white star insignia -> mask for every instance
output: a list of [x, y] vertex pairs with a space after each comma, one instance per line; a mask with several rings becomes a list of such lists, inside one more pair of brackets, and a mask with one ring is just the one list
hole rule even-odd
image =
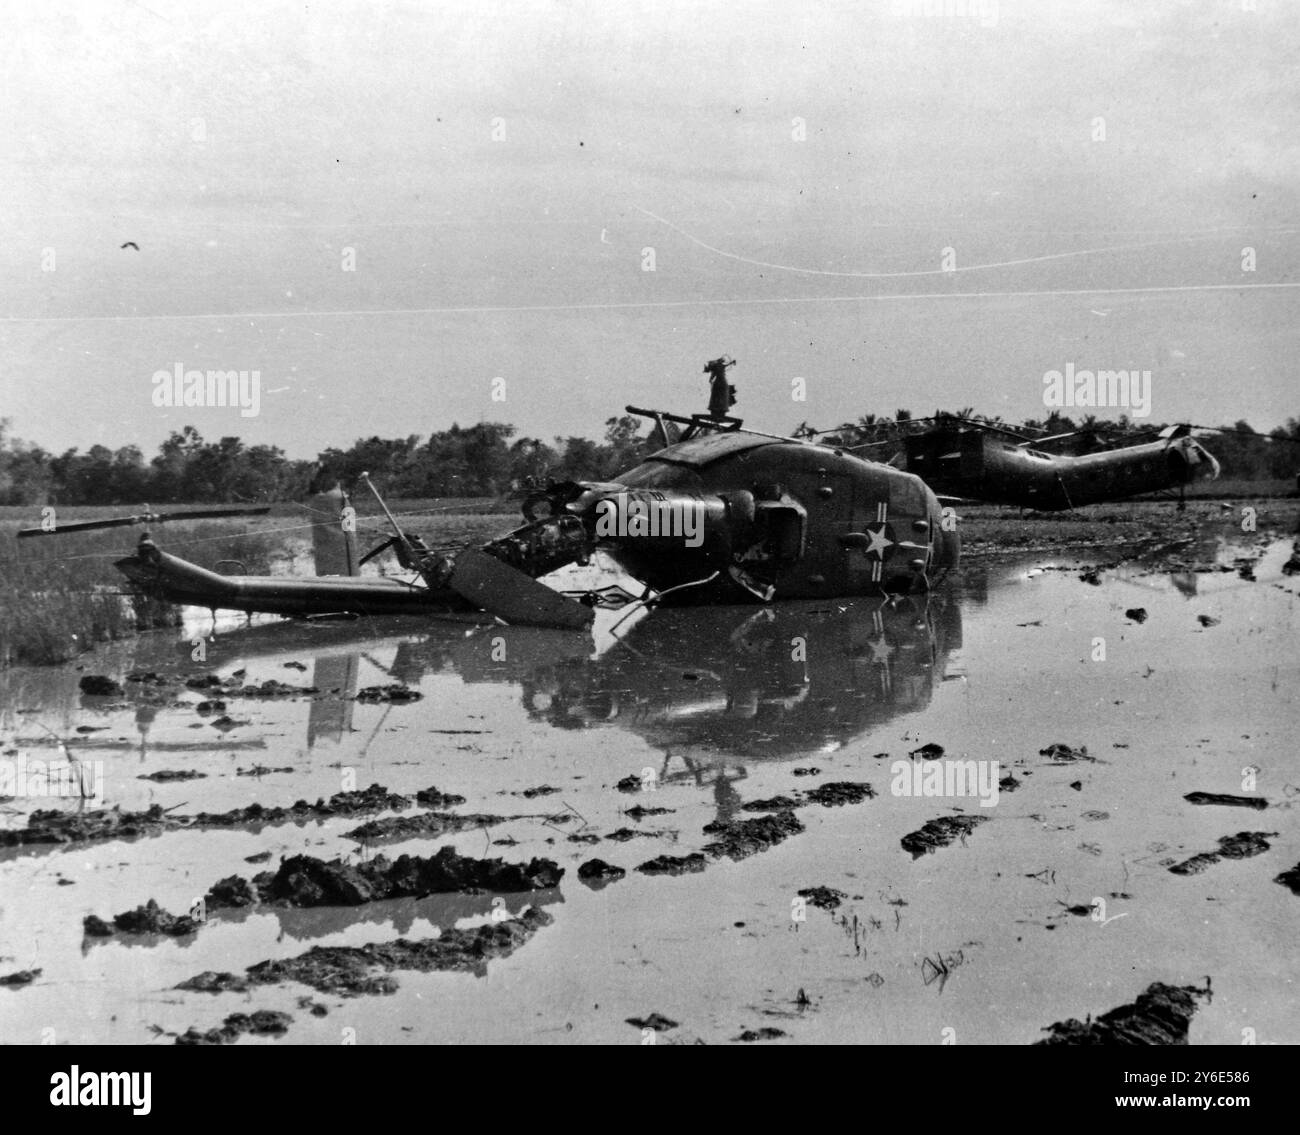
[[865, 551], [866, 555], [875, 555], [883, 559], [885, 549], [895, 543], [886, 536], [886, 527], [882, 524], [878, 532], [868, 528], [868, 533], [870, 540], [870, 545]]

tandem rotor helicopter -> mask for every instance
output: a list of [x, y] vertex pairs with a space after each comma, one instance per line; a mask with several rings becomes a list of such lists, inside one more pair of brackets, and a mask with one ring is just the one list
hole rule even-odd
[[[951, 510], [946, 514], [936, 491], [1042, 509], [1062, 508], [1164, 489], [1202, 475], [1218, 475], [1217, 462], [1185, 433], [1143, 447], [1067, 459], [985, 441], [988, 434], [962, 419], [942, 422], [938, 428], [906, 439], [906, 469], [867, 459], [836, 445], [749, 430], [729, 412], [736, 395], [725, 374], [735, 361], [721, 357], [705, 365], [712, 389], [708, 413], [687, 416], [629, 406], [627, 412], [651, 419], [663, 446], [612, 482], [556, 481], [524, 498], [524, 525], [478, 547], [434, 548], [401, 527], [365, 473], [361, 478], [377, 500], [395, 534], [357, 559], [353, 534], [341, 520], [348, 502], [340, 488], [315, 500], [333, 511], [324, 545], [317, 530], [317, 576], [222, 575], [163, 551], [145, 531], [133, 554], [114, 563], [135, 590], [171, 603], [306, 618], [482, 611], [510, 624], [580, 629], [591, 624], [595, 606], [617, 607], [633, 601], [670, 605], [747, 604], [866, 595], [894, 596], [928, 591], [959, 562], [960, 542]], [[639, 597], [618, 586], [560, 593], [538, 580], [564, 566], [587, 562], [599, 550], [646, 589]], [[264, 508], [144, 515], [19, 531], [19, 538], [175, 519], [266, 512]], [[389, 549], [419, 581], [359, 574], [362, 565]]]

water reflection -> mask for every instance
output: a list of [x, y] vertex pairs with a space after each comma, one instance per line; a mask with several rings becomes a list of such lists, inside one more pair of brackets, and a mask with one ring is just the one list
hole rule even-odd
[[531, 718], [559, 728], [579, 729], [613, 725], [636, 733], [671, 759], [727, 757], [770, 759], [832, 751], [899, 714], [925, 708], [950, 652], [961, 644], [960, 606], [948, 596], [936, 594], [893, 601], [842, 600], [831, 603], [791, 603], [769, 608], [716, 608], [656, 612], [598, 658], [561, 660], [533, 667], [520, 677], [522, 703]]
[[[310, 941], [332, 936], [357, 927], [390, 929], [402, 936], [411, 934], [421, 922], [444, 930], [464, 924], [506, 916], [517, 919], [528, 907], [544, 907], [564, 903], [559, 888], [502, 895], [452, 893], [377, 901], [355, 906], [326, 906], [299, 908], [266, 905], [253, 908], [219, 909], [209, 915], [212, 928], [224, 924], [241, 925], [251, 919], [274, 918], [278, 922], [277, 941]], [[199, 941], [200, 933], [176, 937], [157, 934], [116, 934], [109, 937], [84, 936], [80, 947], [83, 957], [103, 947], [151, 949], [169, 942], [188, 950]]]
[[[614, 727], [637, 734], [672, 761], [725, 758], [778, 759], [835, 750], [899, 714], [925, 709], [949, 656], [961, 644], [961, 607], [956, 591], [889, 600], [865, 599], [787, 603], [767, 608], [715, 607], [656, 611], [594, 644], [590, 635], [528, 628], [417, 621], [418, 633], [393, 620], [331, 628], [328, 634], [292, 626], [264, 626], [224, 635], [210, 644], [205, 669], [223, 673], [258, 662], [257, 677], [283, 673], [283, 680], [317, 690], [306, 702], [305, 743], [308, 751], [341, 744], [358, 731], [353, 723], [361, 669], [413, 687], [428, 676], [451, 673], [467, 683], [516, 686], [526, 719], [568, 731]], [[176, 693], [129, 681], [116, 707], [133, 706], [138, 750], [263, 748], [263, 738], [229, 737], [150, 741], [150, 730], [169, 716]], [[168, 644], [161, 653], [142, 641], [133, 661], [180, 673], [195, 671], [186, 644]], [[125, 737], [79, 739], [81, 748], [125, 748]], [[257, 703], [241, 700], [228, 711], [247, 717]], [[217, 691], [180, 690], [181, 694], [222, 697]], [[82, 715], [104, 713], [99, 704], [87, 704]], [[188, 718], [193, 706], [176, 705]]]

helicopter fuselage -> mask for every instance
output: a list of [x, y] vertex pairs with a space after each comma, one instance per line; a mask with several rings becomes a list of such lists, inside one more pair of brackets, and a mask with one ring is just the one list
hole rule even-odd
[[[571, 506], [581, 513], [622, 494], [670, 516], [673, 509], [694, 511], [697, 525], [667, 525], [668, 533], [623, 534], [601, 540], [600, 546], [629, 573], [662, 594], [679, 587], [670, 600], [682, 603], [809, 598], [923, 591], [958, 561], [959, 541], [933, 493], [918, 477], [826, 447], [733, 431], [708, 433], [658, 451], [595, 496]], [[630, 502], [622, 501], [619, 514], [626, 516]]]
[[1190, 436], [1173, 437], [1166, 440], [1078, 456], [1060, 455], [1010, 443], [981, 430], [943, 429], [906, 438], [907, 469], [918, 474], [938, 493], [993, 503], [1003, 503], [1045, 511], [1058, 511], [1150, 493], [1180, 488], [1196, 480], [1217, 478], [1220, 468], [1214, 457]]

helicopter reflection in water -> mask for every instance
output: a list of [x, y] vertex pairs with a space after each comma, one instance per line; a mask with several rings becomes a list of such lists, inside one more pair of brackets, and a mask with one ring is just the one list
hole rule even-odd
[[[423, 624], [418, 634], [348, 639], [344, 631], [315, 651], [312, 685], [343, 698], [312, 701], [308, 745], [347, 733], [359, 662], [366, 659], [394, 680], [415, 687], [426, 674], [452, 672], [468, 683], [518, 684], [522, 706], [530, 719], [563, 729], [613, 727], [633, 732], [670, 758], [780, 760], [835, 750], [900, 714], [925, 709], [950, 654], [961, 646], [961, 613], [957, 593], [947, 588], [925, 595], [793, 602], [757, 609], [741, 606], [657, 610], [615, 636], [607, 649], [593, 658], [590, 635], [537, 628]], [[237, 657], [262, 654], [257, 631], [225, 639]]]
[[723, 606], [656, 610], [615, 632], [595, 658], [591, 634], [467, 622], [398, 619], [301, 629], [258, 627], [219, 637], [209, 647], [208, 665], [216, 670], [253, 660], [301, 668], [303, 682], [319, 692], [307, 701], [306, 751], [358, 742], [365, 749], [383, 727], [389, 705], [376, 723], [358, 731], [353, 719], [361, 671], [379, 671], [390, 681], [416, 687], [428, 675], [455, 674], [465, 683], [516, 686], [526, 719], [564, 730], [611, 728], [633, 733], [664, 756], [655, 776], [661, 783], [686, 780], [715, 789], [719, 814], [726, 817], [739, 805], [731, 782], [745, 778], [745, 766], [755, 761], [795, 760], [841, 749], [896, 716], [925, 709], [952, 653], [961, 647], [961, 592], [951, 585], [928, 594], [898, 597], [795, 601], [769, 607]]
[[563, 729], [612, 724], [633, 731], [666, 753], [690, 752], [755, 759], [778, 759], [839, 749], [861, 733], [901, 713], [924, 709], [947, 654], [961, 644], [959, 606], [937, 594], [886, 601], [862, 599], [799, 603], [761, 609], [733, 608], [656, 612], [598, 659], [572, 659], [536, 669], [523, 679], [523, 703], [530, 716]]
[[633, 733], [663, 754], [663, 765], [655, 774], [660, 783], [686, 780], [714, 788], [720, 818], [729, 818], [740, 804], [732, 783], [745, 777], [747, 762], [796, 759], [843, 748], [859, 736], [897, 716], [926, 708], [950, 654], [961, 646], [961, 612], [955, 593], [945, 590], [883, 601], [872, 598], [795, 602], [759, 609], [739, 606], [657, 610], [624, 633], [598, 657], [591, 658], [588, 636], [533, 628], [500, 626], [475, 635], [400, 642], [391, 673], [405, 681], [416, 682], [427, 668], [451, 668], [467, 683], [518, 683], [528, 718], [561, 729], [617, 728]]
[[657, 610], [622, 632], [594, 659], [589, 634], [524, 627], [423, 623], [418, 634], [348, 634], [342, 626], [325, 642], [288, 644], [258, 628], [219, 640], [233, 658], [314, 655], [310, 685], [342, 698], [312, 701], [307, 746], [351, 732], [349, 713], [363, 659], [395, 681], [415, 687], [428, 674], [452, 672], [468, 683], [518, 684], [528, 717], [564, 730], [613, 725], [637, 733], [657, 749], [757, 759], [783, 759], [841, 748], [862, 733], [902, 713], [925, 709], [949, 654], [961, 646], [961, 611], [956, 591], [943, 589], [926, 595], [793, 602], [759, 609], [743, 606]]
[[898, 715], [926, 708], [951, 652], [961, 647], [960, 606], [943, 591], [888, 601], [861, 599], [787, 604], [757, 611], [735, 607], [655, 612], [598, 659], [567, 659], [534, 668], [521, 679], [523, 704], [530, 717], [562, 729], [616, 727], [634, 733], [665, 755], [656, 779], [663, 783], [686, 779], [713, 787], [719, 820], [732, 819], [741, 804], [733, 783], [745, 778], [747, 762], [798, 758], [837, 750]]

